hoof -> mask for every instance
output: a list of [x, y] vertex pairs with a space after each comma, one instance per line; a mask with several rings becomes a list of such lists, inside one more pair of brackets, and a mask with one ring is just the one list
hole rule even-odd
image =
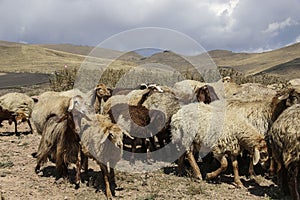
[[202, 176], [201, 175], [197, 175], [196, 177], [195, 175], [195, 179], [198, 181], [202, 181]]
[[239, 182], [235, 182], [235, 184], [234, 184], [236, 188], [244, 188], [244, 186], [241, 181], [237, 181]]
[[41, 167], [37, 166], [35, 168], [35, 173], [37, 174], [41, 172], [40, 168]]
[[206, 177], [205, 178], [206, 180], [210, 180], [210, 179], [214, 178], [211, 173], [207, 173]]
[[76, 190], [79, 189], [80, 185], [80, 183], [75, 183], [75, 188]]

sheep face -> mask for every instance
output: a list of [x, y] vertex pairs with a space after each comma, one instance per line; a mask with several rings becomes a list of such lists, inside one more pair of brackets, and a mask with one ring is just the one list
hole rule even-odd
[[205, 85], [199, 88], [195, 91], [196, 97], [199, 103], [200, 102], [204, 102], [206, 104], [212, 103], [211, 102], [219, 99], [216, 94], [213, 88], [214, 87], [212, 87], [208, 85]]
[[[87, 116], [87, 112], [92, 109], [88, 107], [85, 103], [85, 102], [81, 96], [76, 96], [72, 98], [71, 98], [69, 103], [68, 112], [64, 115], [66, 116], [65, 118], [67, 118], [73, 121], [74, 127], [72, 127], [74, 131], [78, 134], [80, 133], [81, 129], [81, 119], [84, 118], [89, 121], [92, 121]], [[64, 117], [62, 118], [64, 119]]]
[[101, 83], [97, 85], [95, 89], [96, 95], [97, 96], [101, 98], [106, 97], [112, 96], [111, 95], [111, 93], [109, 89], [102, 83]]
[[299, 93], [294, 89], [289, 92], [289, 96], [287, 100], [286, 99], [286, 104], [287, 106], [291, 106], [297, 104], [299, 104], [300, 102], [300, 93]]
[[269, 158], [268, 155], [268, 148], [266, 143], [264, 139], [259, 141], [257, 146], [255, 147], [254, 151], [253, 162], [255, 166], [259, 161], [262, 164], [260, 165], [264, 165], [264, 164], [268, 159]]
[[123, 145], [123, 132], [118, 125], [115, 124], [109, 129], [108, 138], [113, 144], [120, 149], [122, 149]]

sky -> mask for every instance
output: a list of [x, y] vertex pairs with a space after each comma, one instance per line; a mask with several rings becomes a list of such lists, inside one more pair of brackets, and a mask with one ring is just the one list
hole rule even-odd
[[186, 35], [196, 41], [206, 50], [224, 49], [236, 52], [263, 52], [283, 47], [300, 41], [300, 0], [111, 0], [107, 1], [101, 0], [0, 0], [0, 40], [33, 44], [58, 44], [63, 43], [95, 46], [110, 37], [121, 32], [133, 29], [147, 27], [159, 27], [176, 31]]

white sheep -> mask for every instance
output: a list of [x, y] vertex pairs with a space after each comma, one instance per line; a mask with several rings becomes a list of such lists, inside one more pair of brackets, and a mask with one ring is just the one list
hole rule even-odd
[[17, 130], [17, 121], [23, 121], [21, 122], [27, 121], [28, 124], [30, 128], [31, 134], [33, 131], [29, 118], [31, 117], [32, 110], [34, 105], [34, 100], [25, 94], [21, 93], [9, 93], [0, 97], [0, 125], [3, 120], [9, 120], [10, 125], [13, 121], [15, 125], [15, 134], [17, 135], [19, 134]]
[[172, 117], [171, 126], [172, 139], [173, 143], [177, 143], [188, 152], [179, 158], [179, 172], [182, 172], [183, 160], [186, 155], [194, 171], [196, 177], [200, 179], [202, 178], [201, 173], [193, 156], [193, 152], [200, 152], [202, 147], [208, 148], [213, 152], [214, 156], [221, 164], [220, 168], [213, 172], [207, 174], [207, 178], [210, 179], [216, 176], [227, 168], [227, 162], [226, 155], [231, 158], [234, 171], [234, 181], [238, 187], [242, 186], [239, 176], [237, 166], [237, 157], [241, 152], [244, 149], [248, 150], [253, 156], [254, 162], [257, 165], [258, 161], [265, 162], [268, 156], [267, 151], [267, 146], [263, 136], [250, 124], [236, 112], [228, 109], [225, 101], [215, 101], [210, 104], [194, 103], [184, 106]]
[[[95, 115], [89, 115], [90, 121], [83, 119], [81, 126], [82, 126], [81, 139], [82, 149], [84, 154], [89, 157], [95, 160], [99, 165], [104, 178], [104, 181], [106, 189], [106, 195], [108, 199], [112, 198], [112, 193], [110, 187], [111, 183], [115, 184], [114, 168], [117, 163], [122, 157], [123, 139], [123, 135], [131, 136], [118, 125], [111, 122], [109, 116], [100, 115], [99, 113]], [[87, 170], [87, 160], [86, 163], [84, 161], [83, 165]]]

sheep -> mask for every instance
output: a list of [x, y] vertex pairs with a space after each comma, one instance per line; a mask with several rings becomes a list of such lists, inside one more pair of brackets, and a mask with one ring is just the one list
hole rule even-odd
[[[128, 132], [124, 131], [120, 126], [111, 122], [110, 118], [106, 115], [97, 114], [90, 117], [91, 121], [83, 119], [82, 124], [81, 140], [82, 148], [83, 153], [97, 162], [100, 167], [102, 174], [103, 174], [106, 191], [107, 198], [112, 199], [112, 192], [110, 187], [110, 183], [115, 184], [114, 173], [114, 168], [117, 163], [122, 157], [123, 139], [123, 135], [128, 135], [126, 136], [131, 137]], [[82, 165], [86, 165], [85, 167], [87, 170], [87, 161]]]
[[152, 147], [152, 149], [155, 149], [153, 134], [159, 132], [163, 127], [165, 118], [164, 113], [158, 110], [150, 110], [150, 111], [143, 106], [139, 104], [136, 106], [129, 105], [124, 103], [122, 104], [116, 104], [110, 109], [108, 113], [113, 122], [118, 124], [130, 133], [136, 139], [131, 140], [132, 154], [131, 153], [130, 163], [134, 165], [134, 155], [136, 148], [138, 138], [141, 138], [143, 152], [147, 152], [147, 146], [146, 139], [148, 136], [150, 140], [150, 144]]
[[215, 177], [227, 168], [227, 163], [226, 156], [231, 157], [234, 173], [234, 181], [237, 186], [241, 188], [242, 184], [239, 177], [237, 165], [237, 157], [243, 149], [248, 150], [253, 156], [254, 164], [266, 161], [268, 157], [267, 146], [263, 136], [250, 124], [234, 110], [228, 110], [225, 101], [215, 101], [210, 104], [194, 103], [183, 106], [172, 118], [171, 124], [172, 142], [175, 143], [179, 143], [179, 146], [184, 147], [187, 152], [178, 159], [178, 170], [180, 174], [182, 173], [183, 163], [183, 158], [187, 157], [194, 171], [195, 177], [202, 180], [202, 176], [199, 168], [193, 155], [194, 152], [200, 152], [201, 147], [205, 147], [211, 149], [215, 158], [221, 163], [220, 168], [213, 172], [207, 174], [206, 178], [210, 179]]
[[199, 88], [205, 85], [206, 83], [193, 80], [184, 80], [174, 84], [173, 89], [175, 95], [179, 100], [181, 102], [184, 104], [186, 104], [197, 101], [196, 100], [195, 97], [195, 95], [197, 88]]
[[144, 102], [148, 95], [150, 95], [155, 88], [154, 87], [152, 88], [148, 88], [141, 90], [140, 89], [136, 90], [130, 90], [130, 92], [126, 91], [126, 94], [119, 94], [119, 91], [116, 95], [115, 92], [112, 92], [113, 96], [108, 99], [103, 105], [103, 109], [102, 113], [106, 115], [111, 108], [113, 106], [120, 103], [125, 103], [131, 105], [138, 105], [139, 102]]
[[92, 98], [91, 103], [94, 107], [96, 113], [101, 113], [101, 107], [104, 101], [106, 101], [112, 94], [110, 89], [106, 87], [106, 85], [102, 83], [98, 83], [94, 89], [94, 90]]
[[90, 107], [94, 105], [93, 104], [88, 102], [93, 100], [95, 92], [95, 90], [89, 91], [91, 92], [85, 93], [82, 92], [78, 89], [74, 89], [70, 90], [61, 92], [48, 91], [43, 93], [39, 95], [38, 100], [38, 101], [35, 105], [32, 112], [32, 121], [33, 121], [36, 128], [37, 133], [40, 135], [42, 134], [43, 128], [47, 119], [47, 117], [53, 113], [60, 116], [64, 114], [64, 110], [61, 109], [61, 105], [52, 97], [60, 96], [63, 96], [71, 98], [76, 96], [78, 95], [82, 97], [85, 101], [81, 102], [84, 103], [86, 109], [89, 109], [85, 112], [95, 112]]
[[[44, 110], [49, 110], [43, 114], [47, 113], [44, 123], [40, 128], [42, 128], [42, 135], [36, 156], [37, 162], [35, 169], [36, 174], [40, 172], [40, 167], [46, 162], [48, 158], [55, 163], [58, 174], [57, 178], [61, 177], [66, 178], [68, 165], [71, 163], [76, 163], [76, 187], [79, 187], [80, 179], [81, 160], [85, 158], [81, 151], [80, 139], [79, 135], [81, 128], [81, 118], [89, 119], [86, 114], [87, 109], [83, 99], [81, 96], [68, 97], [64, 96], [59, 96], [59, 93], [52, 92], [52, 98], [47, 101], [43, 98], [39, 103], [44, 105]], [[36, 119], [39, 117], [37, 116], [32, 119]], [[44, 96], [45, 98], [49, 93]]]
[[34, 103], [33, 99], [26, 95], [27, 94], [19, 93], [9, 93], [0, 97], [0, 125], [3, 120], [8, 120], [10, 125], [13, 121], [14, 122], [15, 128], [15, 135], [19, 135], [17, 128], [17, 121], [20, 121], [19, 120], [23, 122], [27, 121], [31, 133], [33, 133], [33, 130], [29, 119], [31, 116], [32, 111]]
[[[258, 95], [253, 95], [252, 98], [248, 96], [251, 92], [246, 93], [247, 98], [243, 97], [238, 100], [229, 101], [229, 107], [237, 111], [241, 116], [246, 117], [248, 122], [252, 124], [268, 141], [268, 131], [272, 125], [272, 124], [283, 111], [289, 106], [298, 102], [296, 101], [300, 99], [300, 93], [297, 93], [297, 90], [291, 88], [280, 92], [275, 92], [275, 91], [260, 87], [253, 90]], [[272, 176], [274, 173], [274, 164], [271, 158], [270, 163], [269, 174]], [[251, 160], [249, 170], [250, 177], [253, 178], [255, 174]], [[270, 154], [272, 149], [269, 149]]]
[[[134, 90], [130, 91], [127, 95], [116, 95], [111, 97], [104, 105], [103, 114], [109, 114], [113, 122], [118, 124], [126, 130], [133, 136], [134, 136], [134, 140], [130, 140], [132, 153], [129, 163], [134, 164], [134, 155], [136, 148], [137, 142], [140, 141], [142, 142], [142, 149], [147, 152], [148, 145], [146, 141], [146, 137], [150, 135], [150, 144], [153, 150], [155, 147], [153, 135], [148, 133], [153, 133], [154, 128], [152, 124], [158, 125], [157, 120], [162, 124], [164, 120], [164, 116], [161, 112], [154, 110], [150, 110], [141, 105], [149, 96], [157, 90], [163, 91], [155, 85], [147, 85], [147, 88], [143, 90]], [[156, 131], [160, 128], [155, 128]]]
[[[227, 104], [228, 109], [232, 109], [239, 113], [241, 117], [247, 118], [248, 123], [249, 123], [256, 128], [258, 132], [262, 134], [267, 140], [267, 133], [272, 124], [280, 114], [287, 106], [285, 105], [292, 101], [297, 95], [296, 89], [290, 88], [286, 90], [278, 92], [275, 90], [267, 87], [260, 84], [254, 83], [250, 83], [239, 85], [235, 88], [236, 85], [232, 83], [226, 83], [224, 85], [226, 97], [228, 105]], [[253, 165], [250, 158], [249, 174], [252, 179], [255, 175]], [[269, 170], [271, 176], [273, 173], [273, 163], [271, 159], [271, 165]], [[233, 86], [233, 90], [230, 89], [226, 91], [227, 86]]]
[[280, 185], [283, 189], [284, 193], [285, 192], [289, 191], [293, 199], [300, 199], [298, 188], [298, 175], [300, 160], [300, 143], [299, 138], [300, 132], [300, 104], [295, 104], [284, 111], [273, 124], [269, 132], [271, 142], [272, 150], [272, 155], [278, 166], [277, 171], [279, 175]]

